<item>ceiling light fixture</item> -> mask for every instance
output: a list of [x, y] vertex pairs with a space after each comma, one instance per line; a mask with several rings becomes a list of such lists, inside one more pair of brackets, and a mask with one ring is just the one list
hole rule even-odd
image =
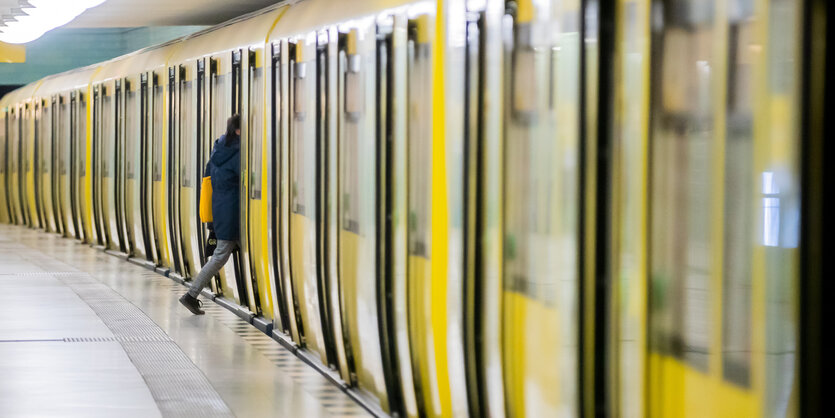
[[100, 5], [106, 0], [23, 0], [19, 2], [20, 7], [12, 8], [10, 13], [3, 15], [1, 20], [5, 25], [0, 31], [0, 41], [8, 43], [20, 44], [30, 42], [38, 38], [48, 31], [68, 23], [87, 9]]

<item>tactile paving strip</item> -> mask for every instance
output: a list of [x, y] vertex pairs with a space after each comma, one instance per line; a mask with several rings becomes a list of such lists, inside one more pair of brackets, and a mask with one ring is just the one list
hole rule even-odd
[[[62, 341], [75, 343], [120, 342], [146, 381], [162, 413], [167, 416], [232, 416], [224, 403], [224, 412], [212, 411], [208, 414], [202, 411], [214, 398], [200, 400], [199, 408], [184, 412], [188, 407], [172, 402], [169, 396], [188, 384], [184, 382], [177, 383], [180, 387], [161, 393], [155, 391], [155, 386], [169, 384], [175, 381], [167, 376], [168, 381], [161, 382], [139, 367], [143, 360], [136, 360], [142, 355], [129, 352], [128, 343], [152, 340], [156, 342], [170, 342], [180, 354], [185, 355], [156, 324], [140, 310], [103, 283], [67, 264], [62, 263], [45, 254], [38, 252], [29, 252], [26, 258], [43, 267], [48, 265], [51, 272], [29, 272], [24, 275], [51, 275], [67, 284], [100, 315], [115, 336], [95, 338], [75, 337], [65, 337]], [[323, 406], [331, 417], [366, 417], [370, 415], [366, 409], [348, 396], [343, 389], [323, 377], [319, 372], [251, 324], [245, 322], [220, 305], [208, 302], [203, 308], [208, 314], [231, 329], [245, 341], [259, 351], [274, 364], [280, 368]], [[137, 272], [156, 286], [169, 290], [175, 298], [185, 291], [182, 285], [156, 273], [141, 270]], [[149, 324], [163, 336], [136, 336], [134, 331], [125, 335], [119, 330], [143, 328], [145, 332], [150, 332]], [[103, 261], [109, 258], [104, 252], [96, 252], [95, 258]], [[63, 278], [78, 282], [77, 289]], [[112, 322], [119, 322], [118, 326], [112, 328], [106, 317]], [[200, 378], [208, 384], [201, 371], [197, 369]], [[155, 359], [149, 367], [160, 367]], [[111, 293], [102, 294], [101, 286]], [[187, 357], [183, 360], [196, 368]], [[94, 308], [91, 299], [100, 303]], [[197, 398], [191, 394], [177, 396]], [[75, 241], [60, 241], [72, 245]], [[202, 410], [199, 414], [194, 410]]]
[[109, 287], [85, 273], [64, 273], [53, 275], [74, 291], [99, 317], [115, 337], [99, 338], [64, 338], [65, 342], [82, 343], [109, 342], [119, 342], [145, 381], [163, 416], [190, 417], [230, 417], [234, 415], [201, 371], [164, 331], [160, 328], [137, 307], [130, 303]]

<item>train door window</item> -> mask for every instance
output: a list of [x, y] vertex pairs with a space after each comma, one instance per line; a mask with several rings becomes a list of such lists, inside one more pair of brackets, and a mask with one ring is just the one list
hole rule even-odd
[[210, 62], [213, 67], [213, 75], [211, 96], [212, 124], [211, 140], [213, 145], [214, 140], [219, 138], [225, 132], [227, 119], [231, 116], [229, 112], [230, 96], [228, 87], [230, 74], [220, 74], [220, 62], [214, 59]]
[[[52, 105], [47, 103], [46, 99], [41, 102], [40, 134], [41, 152], [40, 170], [43, 175], [49, 175], [52, 171], [51, 167], [52, 163], [52, 147], [54, 142], [52, 118]], [[43, 193], [47, 193], [45, 190]]]
[[75, 132], [76, 136], [76, 140], [78, 145], [77, 150], [79, 154], [81, 166], [80, 169], [80, 177], [87, 177], [87, 111], [87, 96], [83, 93], [79, 93], [77, 98], [76, 115], [75, 113], [77, 123]]
[[141, 155], [139, 138], [135, 137], [138, 130], [138, 101], [137, 92], [131, 88], [131, 82], [125, 81], [124, 131], [125, 133], [125, 178], [133, 180], [137, 178], [136, 173], [138, 166], [138, 162]]
[[342, 192], [340, 205], [342, 214], [341, 225], [344, 230], [360, 234], [360, 206], [364, 205], [359, 200], [360, 194], [360, 172], [363, 168], [359, 164], [360, 148], [369, 133], [364, 131], [363, 120], [365, 103], [365, 71], [369, 69], [363, 69], [363, 56], [357, 51], [359, 42], [359, 29], [353, 28], [347, 35], [347, 48], [342, 59], [345, 67], [344, 78], [344, 110], [341, 116], [341, 131], [344, 136], [341, 140], [342, 168], [341, 178]]
[[[546, 415], [555, 415], [559, 411], [576, 416], [579, 407], [576, 380], [580, 370], [577, 363], [579, 332], [579, 267], [578, 263], [579, 167], [580, 130], [577, 116], [581, 101], [577, 86], [581, 84], [578, 28], [580, 16], [576, 8], [565, 5], [550, 9], [546, 6], [529, 5], [507, 14], [505, 43], [511, 46], [505, 59], [510, 63], [506, 96], [504, 154], [504, 265], [503, 290], [508, 297], [518, 298], [523, 305], [543, 307], [539, 315], [522, 316], [512, 310], [505, 311], [505, 321], [518, 322], [523, 329], [543, 329], [543, 339], [524, 339], [512, 332], [505, 334], [506, 357], [510, 359], [507, 370], [519, 370], [521, 382], [514, 382], [511, 373], [506, 381], [525, 393], [545, 390], [553, 382], [561, 382], [552, 400], [508, 397], [509, 411], [536, 410]], [[540, 375], [514, 360], [541, 355], [538, 367], [552, 372]], [[560, 342], [549, 345], [548, 340]]]
[[58, 128], [59, 142], [61, 145], [62, 151], [59, 156], [59, 170], [61, 175], [68, 175], [68, 159], [70, 155], [70, 147], [71, 147], [69, 123], [70, 120], [69, 105], [64, 95], [60, 95], [58, 98], [59, 105], [58, 110], [57, 120], [59, 124]]
[[713, 165], [715, 122], [712, 109], [715, 102], [713, 86], [718, 75], [716, 58], [710, 46], [716, 33], [715, 15], [712, 4], [693, 3], [693, 9], [673, 9], [662, 31], [654, 71], [660, 78], [657, 89], [659, 100], [654, 101], [652, 134], [651, 185], [651, 272], [653, 291], [650, 316], [652, 329], [651, 344], [653, 349], [678, 358], [701, 371], [708, 371], [711, 348], [714, 342], [714, 322], [710, 314], [716, 307], [712, 305], [716, 290], [710, 278], [715, 274], [712, 264], [714, 241], [711, 231], [711, 211], [704, 209], [713, 206], [718, 196], [713, 193], [709, 174], [718, 170]]
[[249, 185], [250, 195], [250, 199], [261, 199], [262, 152], [263, 142], [263, 117], [264, 113], [262, 109], [264, 105], [263, 89], [259, 87], [263, 85], [264, 72], [264, 67], [258, 67], [255, 62], [255, 51], [250, 51], [249, 70], [250, 77], [249, 102], [249, 127], [248, 132], [251, 139], [250, 144], [250, 180]]
[[315, 188], [314, 188], [316, 165], [311, 162], [305, 161], [306, 156], [315, 156], [316, 142], [308, 139], [315, 136], [315, 89], [316, 85], [315, 74], [310, 74], [310, 68], [314, 61], [298, 62], [304, 45], [293, 43], [291, 47], [290, 59], [291, 77], [293, 123], [291, 123], [291, 158], [290, 162], [292, 187], [291, 188], [291, 207], [293, 212], [310, 217], [314, 217]]
[[408, 55], [409, 78], [407, 87], [409, 102], [408, 107], [410, 111], [408, 127], [409, 175], [409, 206], [408, 221], [409, 253], [415, 256], [430, 257], [429, 238], [431, 176], [427, 175], [432, 166], [432, 71], [431, 42], [419, 35], [426, 29], [419, 26], [428, 24], [420, 18], [409, 22]]
[[194, 117], [195, 110], [194, 101], [194, 81], [186, 78], [185, 67], [180, 66], [180, 83], [181, 87], [179, 100], [180, 104], [179, 110], [180, 114], [180, 131], [179, 135], [180, 151], [180, 186], [190, 188], [195, 186], [195, 173], [192, 168], [196, 163], [195, 149], [196, 135]]
[[113, 95], [111, 90], [103, 86], [101, 87], [101, 103], [98, 109], [98, 115], [100, 122], [98, 146], [101, 148], [98, 157], [100, 160], [100, 164], [102, 171], [101, 176], [107, 178], [114, 177], [114, 158], [115, 154], [114, 145], [114, 137], [115, 129], [114, 124]]
[[241, 50], [237, 50], [232, 53], [232, 114], [240, 114], [242, 105], [242, 54]]
[[153, 77], [153, 101], [152, 138], [153, 150], [152, 175], [153, 181], [161, 181], [163, 168], [162, 165], [162, 141], [164, 110], [164, 85], [160, 83], [158, 75], [154, 72]]

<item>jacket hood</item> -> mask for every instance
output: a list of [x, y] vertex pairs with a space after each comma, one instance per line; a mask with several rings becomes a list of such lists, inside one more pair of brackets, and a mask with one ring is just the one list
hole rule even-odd
[[237, 136], [229, 138], [226, 137], [226, 135], [222, 135], [216, 142], [210, 159], [212, 163], [217, 167], [221, 166], [234, 156], [238, 155], [240, 148], [240, 140]]

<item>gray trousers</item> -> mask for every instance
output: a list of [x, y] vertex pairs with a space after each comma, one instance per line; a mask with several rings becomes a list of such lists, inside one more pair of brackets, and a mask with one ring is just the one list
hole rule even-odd
[[217, 246], [213, 254], [194, 280], [188, 293], [195, 298], [199, 295], [203, 288], [207, 286], [211, 278], [215, 276], [226, 263], [232, 253], [238, 245], [237, 241], [217, 240]]

